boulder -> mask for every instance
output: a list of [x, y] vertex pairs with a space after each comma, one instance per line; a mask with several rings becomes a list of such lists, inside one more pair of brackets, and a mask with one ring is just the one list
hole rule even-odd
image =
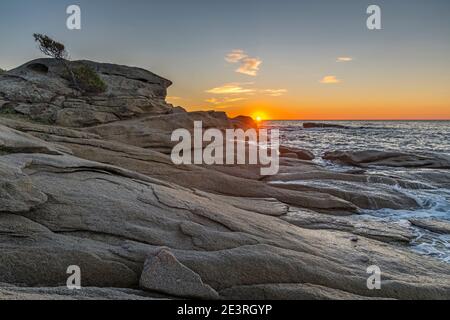
[[336, 124], [322, 123], [307, 122], [303, 124], [303, 128], [307, 129], [320, 128], [332, 128], [343, 129], [347, 129], [351, 127]]
[[450, 169], [450, 157], [443, 154], [417, 154], [398, 152], [369, 150], [367, 151], [337, 151], [325, 153], [323, 158], [340, 164], [349, 165], [360, 167], [380, 166], [393, 167], [418, 168]]
[[415, 226], [424, 229], [428, 230], [435, 233], [444, 234], [450, 234], [450, 221], [445, 220], [431, 219], [409, 219], [410, 223]]
[[217, 292], [209, 286], [203, 283], [199, 275], [180, 263], [170, 251], [163, 249], [158, 254], [147, 259], [140, 280], [140, 285], [143, 289], [152, 291], [161, 292], [174, 296], [186, 297], [200, 299], [217, 299], [219, 296]]
[[279, 150], [280, 154], [281, 157], [296, 158], [302, 160], [314, 160], [315, 158], [314, 154], [311, 151], [294, 147], [280, 146]]

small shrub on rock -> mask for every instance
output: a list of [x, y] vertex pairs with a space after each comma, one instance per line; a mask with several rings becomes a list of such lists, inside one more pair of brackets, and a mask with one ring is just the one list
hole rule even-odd
[[[73, 73], [75, 77], [77, 83], [81, 90], [86, 93], [95, 94], [106, 92], [107, 86], [105, 83], [100, 77], [95, 70], [90, 67], [85, 65], [82, 65], [77, 67], [73, 68]], [[70, 75], [66, 74], [65, 73], [64, 78], [70, 80]]]

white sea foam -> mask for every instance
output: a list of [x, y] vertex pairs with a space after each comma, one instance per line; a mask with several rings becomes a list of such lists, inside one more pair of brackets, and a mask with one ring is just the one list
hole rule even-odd
[[[416, 210], [399, 210], [385, 209], [373, 211], [369, 210], [364, 211], [366, 215], [374, 218], [388, 222], [401, 222], [406, 223], [410, 219], [435, 219], [450, 220], [450, 190], [445, 189], [423, 190], [407, 190], [395, 185], [394, 189], [405, 194], [414, 199], [419, 204], [420, 208]], [[444, 261], [450, 263], [450, 235], [441, 235], [416, 227], [412, 226], [415, 231], [416, 237], [411, 244], [413, 250], [419, 253], [429, 255]]]

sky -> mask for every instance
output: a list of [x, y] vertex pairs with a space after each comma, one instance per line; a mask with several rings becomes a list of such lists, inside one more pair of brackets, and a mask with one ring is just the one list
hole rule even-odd
[[[446, 0], [275, 0], [157, 0], [80, 0], [1, 0], [0, 5], [0, 68], [11, 69], [28, 61], [42, 56], [32, 38], [33, 32], [44, 33], [66, 44], [73, 60], [84, 59], [142, 67], [173, 81], [168, 100], [191, 111], [212, 109], [227, 112], [231, 117], [242, 114], [266, 119], [333, 120], [380, 119], [450, 119], [450, 1]], [[82, 30], [68, 30], [66, 26], [66, 8], [73, 4], [81, 6]], [[369, 30], [366, 25], [368, 6], [374, 4], [381, 8], [382, 30]]]

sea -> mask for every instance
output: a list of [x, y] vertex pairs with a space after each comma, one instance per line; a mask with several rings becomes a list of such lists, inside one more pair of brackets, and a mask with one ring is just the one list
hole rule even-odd
[[[348, 170], [349, 166], [342, 166], [322, 159], [322, 155], [328, 151], [351, 151], [368, 150], [397, 151], [415, 153], [433, 153], [450, 155], [450, 121], [323, 121], [322, 123], [335, 124], [346, 128], [323, 128], [303, 129], [303, 122], [321, 123], [320, 121], [265, 121], [264, 128], [279, 128], [282, 145], [285, 145], [307, 149], [313, 152], [316, 157], [315, 161], [331, 170], [340, 171]], [[362, 216], [388, 223], [396, 223], [414, 230], [415, 238], [410, 246], [411, 250], [450, 263], [450, 235], [437, 234], [410, 225], [408, 219], [437, 219], [450, 221], [450, 188], [435, 187], [424, 189], [404, 189], [397, 185], [392, 188], [415, 199], [419, 206], [416, 210], [397, 210], [387, 209], [362, 211]], [[378, 167], [367, 170], [367, 174], [373, 174], [408, 178], [420, 176], [421, 172], [433, 170], [437, 172], [450, 171], [450, 170], [399, 168]], [[415, 180], [422, 182], [419, 177]], [[446, 184], [450, 185], [450, 181]]]

